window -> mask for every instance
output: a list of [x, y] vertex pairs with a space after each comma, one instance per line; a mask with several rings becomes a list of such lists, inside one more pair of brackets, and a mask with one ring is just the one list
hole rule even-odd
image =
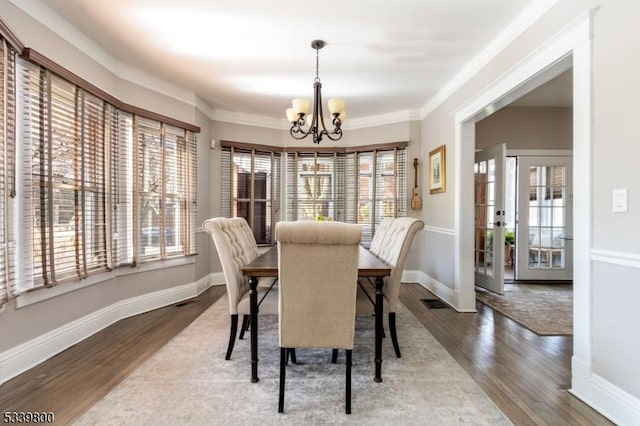
[[[75, 281], [125, 265], [136, 265], [141, 262], [195, 254], [196, 182], [196, 139], [193, 126], [180, 127], [181, 122], [126, 105], [51, 62], [26, 49], [26, 55], [17, 62], [17, 94], [16, 107], [4, 96], [3, 108], [16, 111], [15, 183], [10, 186], [19, 189], [11, 208], [12, 220], [5, 218], [5, 202], [0, 203], [0, 218], [5, 227], [0, 227], [0, 256], [17, 254], [15, 263], [0, 261], [0, 305], [7, 275], [5, 265], [11, 268], [11, 294], [17, 295], [33, 289], [52, 286], [62, 282]], [[14, 175], [6, 171], [13, 166], [13, 150], [5, 150], [6, 162], [0, 162], [0, 200], [6, 200], [6, 180]], [[14, 115], [4, 113], [0, 125], [3, 135], [12, 132], [7, 120]], [[17, 237], [11, 238], [4, 234], [7, 227]], [[4, 242], [8, 240], [13, 244], [10, 252]], [[52, 65], [54, 72], [41, 64]]]
[[344, 153], [335, 152], [331, 153], [302, 153], [295, 152], [287, 154], [287, 219], [292, 220], [344, 220]]
[[22, 264], [24, 275], [18, 279], [26, 289], [52, 285], [72, 279], [84, 278], [90, 274], [105, 271], [111, 267], [109, 250], [110, 230], [107, 205], [111, 202], [107, 179], [111, 174], [109, 161], [111, 149], [110, 132], [105, 127], [105, 120], [109, 122], [114, 111], [103, 101], [43, 68], [20, 60], [18, 109], [20, 120], [18, 153], [22, 166], [19, 188], [29, 188], [21, 194], [21, 203], [25, 233], [19, 242], [22, 254], [31, 251]]
[[363, 244], [368, 246], [377, 227], [384, 217], [406, 216], [407, 190], [406, 178], [406, 142], [392, 144], [351, 148], [345, 151], [338, 148], [328, 151], [307, 152], [287, 152], [286, 177], [287, 220], [328, 219], [363, 224]]
[[363, 234], [362, 239], [363, 245], [368, 246], [378, 226], [384, 217], [397, 217], [406, 216], [406, 206], [407, 202], [406, 193], [407, 189], [406, 182], [407, 177], [406, 168], [406, 143], [389, 149], [384, 148], [347, 153], [346, 162], [346, 175], [356, 177], [347, 181], [346, 198], [346, 222], [363, 224]]
[[122, 113], [119, 121], [118, 132], [120, 136], [119, 166], [119, 179], [116, 198], [116, 255], [118, 265], [136, 265], [141, 262], [191, 254], [195, 254], [195, 217], [197, 204], [195, 180], [196, 172], [196, 139], [192, 132], [154, 120]]
[[227, 217], [242, 217], [249, 223], [258, 244], [272, 244], [275, 224], [280, 219], [280, 193], [281, 153], [274, 148], [227, 142], [223, 142], [222, 157], [222, 214]]
[[15, 144], [15, 50], [0, 36], [0, 152], [4, 158], [0, 163], [0, 308], [8, 302], [8, 285], [11, 280], [10, 273], [14, 266], [14, 257], [8, 243], [10, 231], [6, 225], [8, 220], [8, 199], [14, 195], [15, 189], [13, 179], [14, 175], [13, 168], [13, 155]]

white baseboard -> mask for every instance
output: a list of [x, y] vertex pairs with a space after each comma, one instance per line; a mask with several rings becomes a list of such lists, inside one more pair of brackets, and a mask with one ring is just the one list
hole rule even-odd
[[596, 410], [616, 424], [621, 425], [640, 425], [640, 400], [612, 384], [600, 376], [592, 374], [591, 370], [588, 365], [574, 357], [572, 359], [572, 387], [569, 392]]
[[218, 285], [220, 278], [216, 273], [206, 276], [193, 283], [186, 284], [121, 301], [115, 303], [69, 323], [1, 353], [0, 354], [0, 384], [5, 382], [98, 332], [120, 320], [136, 315], [196, 297], [205, 290], [212, 285]]
[[454, 309], [459, 312], [475, 312], [475, 310], [465, 310], [459, 309], [458, 296], [457, 292], [423, 272], [419, 270], [405, 270], [402, 275], [401, 282], [413, 282], [418, 283], [448, 304]]
[[213, 273], [209, 274], [210, 282], [209, 280], [210, 286], [225, 285], [226, 285], [226, 283], [223, 272], [219, 272], [217, 273]]

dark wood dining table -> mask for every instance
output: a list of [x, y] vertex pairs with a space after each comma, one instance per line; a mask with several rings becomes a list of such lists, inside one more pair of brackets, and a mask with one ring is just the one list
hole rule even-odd
[[[250, 317], [251, 325], [250, 329], [251, 351], [251, 383], [259, 382], [258, 371], [258, 309], [257, 286], [260, 277], [278, 277], [278, 254], [277, 245], [269, 249], [252, 262], [246, 265], [242, 269], [243, 276], [248, 277], [250, 286]], [[384, 277], [389, 276], [391, 272], [391, 266], [376, 256], [364, 247], [360, 246], [358, 266], [358, 276], [373, 279], [376, 287], [375, 300], [375, 353], [374, 357], [375, 369], [374, 381], [381, 382], [382, 358], [383, 318], [383, 293]]]

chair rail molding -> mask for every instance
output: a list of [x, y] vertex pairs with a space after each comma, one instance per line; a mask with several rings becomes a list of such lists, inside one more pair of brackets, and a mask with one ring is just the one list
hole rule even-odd
[[446, 228], [431, 226], [427, 225], [424, 229], [428, 232], [437, 233], [447, 235], [455, 236], [456, 234], [456, 230], [454, 229]]
[[596, 249], [591, 249], [591, 261], [617, 265], [640, 269], [640, 254], [616, 251]]

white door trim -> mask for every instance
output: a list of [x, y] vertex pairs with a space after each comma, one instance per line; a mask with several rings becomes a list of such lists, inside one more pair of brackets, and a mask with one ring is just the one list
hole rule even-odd
[[549, 71], [554, 65], [568, 60], [573, 69], [573, 104], [574, 212], [582, 212], [574, 215], [574, 269], [573, 282], [580, 285], [574, 285], [574, 342], [572, 362], [572, 387], [570, 391], [588, 404], [611, 417], [630, 418], [630, 410], [623, 400], [612, 393], [600, 392], [594, 384], [592, 366], [592, 276], [590, 254], [592, 246], [592, 117], [592, 33], [594, 8], [584, 12], [551, 39], [531, 54], [520, 64], [508, 72], [487, 90], [483, 91], [454, 114], [454, 168], [456, 174], [454, 187], [455, 193], [454, 214], [456, 233], [454, 251], [454, 288], [459, 294], [458, 310], [468, 310], [475, 305], [473, 282], [473, 244], [473, 216], [470, 209], [464, 207], [473, 205], [472, 193], [473, 173], [473, 153], [475, 146], [475, 122], [517, 98], [526, 84]]
[[[590, 13], [583, 14], [550, 40], [528, 56], [526, 60], [508, 72], [493, 85], [473, 99], [455, 113], [454, 122], [455, 129], [454, 150], [454, 168], [457, 174], [454, 185], [455, 195], [454, 209], [455, 225], [458, 230], [455, 241], [454, 270], [455, 288], [459, 293], [459, 309], [469, 310], [475, 308], [475, 296], [473, 282], [473, 247], [467, 241], [473, 241], [473, 210], [462, 207], [473, 205], [473, 165], [475, 145], [475, 122], [487, 116], [492, 111], [513, 101], [532, 88], [562, 73], [573, 65], [574, 69], [574, 102], [584, 102], [583, 96], [590, 98], [590, 86], [586, 95], [580, 92], [585, 88], [576, 89], [576, 74], [586, 73], [590, 82], [590, 60], [583, 64], [570, 57], [575, 49], [582, 44], [590, 45]], [[582, 146], [573, 148], [590, 151], [590, 138], [585, 141], [584, 134], [590, 135], [590, 111], [586, 111], [586, 115], [574, 120], [574, 140], [578, 140], [579, 135]], [[575, 227], [575, 233], [590, 232], [589, 226], [583, 229]], [[573, 171], [586, 172], [578, 166]], [[576, 70], [576, 65], [587, 68]], [[575, 210], [579, 212], [579, 207], [575, 203]], [[584, 183], [587, 177], [580, 176]], [[574, 222], [574, 226], [585, 225]], [[577, 113], [574, 107], [574, 118]], [[579, 178], [576, 174], [574, 182]], [[580, 266], [576, 262], [576, 270]], [[588, 256], [583, 258], [588, 262]], [[590, 175], [590, 169], [586, 171]]]

